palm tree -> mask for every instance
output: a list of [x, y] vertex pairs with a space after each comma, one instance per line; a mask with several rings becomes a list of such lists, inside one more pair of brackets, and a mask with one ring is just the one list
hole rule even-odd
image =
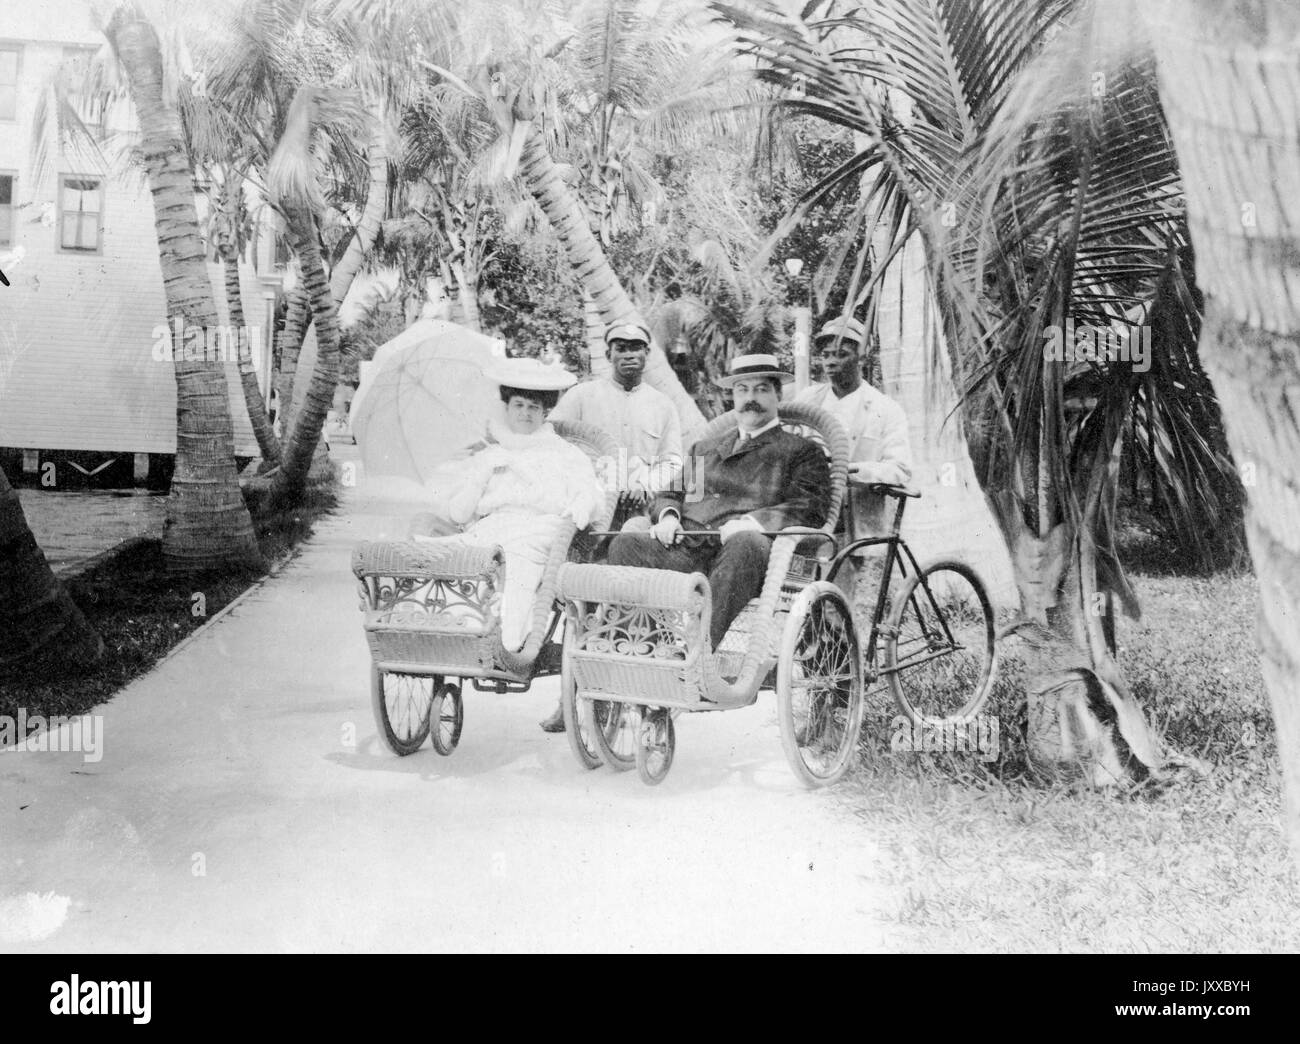
[[238, 368], [248, 416], [263, 459], [270, 464], [278, 464], [282, 447], [272, 428], [247, 339], [242, 335], [246, 328], [241, 291], [239, 264], [252, 231], [252, 222], [244, 197], [244, 177], [232, 163], [218, 164], [216, 171], [218, 175], [215, 204], [210, 221], [210, 237], [223, 268], [225, 294], [230, 325], [240, 332], [238, 340]]
[[[272, 499], [295, 499], [305, 487], [337, 381], [339, 348], [336, 309], [373, 242], [384, 209], [388, 167], [383, 115], [386, 99], [381, 88], [358, 72], [357, 56], [365, 37], [353, 21], [331, 17], [331, 5], [317, 0], [279, 0], [263, 3], [249, 1], [240, 7], [221, 33], [208, 40], [201, 56], [207, 72], [208, 94], [246, 140], [252, 168], [261, 173], [265, 198], [280, 212], [296, 250], [301, 272], [281, 344], [281, 370], [277, 379], [284, 446], [272, 483]], [[326, 221], [327, 190], [331, 179], [368, 185], [361, 217], [331, 274], [326, 272], [320, 232]], [[317, 332], [316, 351], [301, 410], [294, 411], [294, 379], [306, 332], [313, 324]], [[367, 113], [374, 122], [366, 133], [360, 129]], [[357, 143], [364, 140], [369, 148], [364, 157]]]
[[[629, 0], [600, 0], [580, 6], [563, 35], [552, 30], [550, 47], [539, 54], [535, 31], [527, 42], [498, 39], [491, 63], [480, 69], [481, 92], [518, 162], [518, 173], [563, 244], [588, 302], [588, 331], [593, 334], [612, 323], [646, 321], [611, 267], [596, 228], [608, 238], [654, 187], [630, 142], [634, 134], [679, 129], [690, 113], [700, 127], [710, 107], [701, 102], [717, 67], [692, 31], [700, 26], [687, 17], [699, 4], [664, 4], [650, 12]], [[687, 442], [704, 424], [703, 414], [677, 377], [659, 344], [653, 344], [645, 379], [674, 400]], [[593, 216], [583, 205], [581, 191], [571, 183], [552, 154], [548, 135], [560, 146], [568, 136], [591, 142], [585, 166], [597, 210]], [[561, 113], [556, 86], [546, 83], [546, 71], [558, 56], [572, 60], [570, 95], [582, 108], [581, 127], [557, 126]], [[592, 372], [604, 372], [603, 343], [591, 345]], [[672, 97], [687, 85], [686, 97]], [[723, 107], [715, 96], [711, 108]]]
[[53, 574], [28, 525], [17, 492], [10, 487], [4, 472], [0, 467], [0, 666], [20, 661], [29, 665], [37, 661], [60, 662], [86, 666], [93, 664], [103, 653], [102, 641]]
[[337, 383], [340, 347], [336, 300], [323, 261], [318, 220], [324, 205], [319, 186], [319, 173], [315, 165], [316, 137], [332, 124], [337, 138], [349, 133], [348, 121], [355, 111], [344, 96], [324, 87], [301, 87], [296, 90], [286, 116], [285, 129], [267, 166], [267, 187], [272, 202], [284, 214], [300, 267], [301, 289], [308, 307], [305, 318], [317, 330], [316, 356], [300, 410], [291, 409], [292, 401], [284, 401], [286, 444], [280, 467], [273, 476], [271, 500], [282, 502], [298, 499], [304, 490]]
[[[169, 569], [196, 570], [260, 564], [261, 558], [249, 514], [238, 484], [228, 394], [223, 365], [218, 361], [187, 358], [183, 352], [174, 362], [177, 387], [177, 451], [162, 550]], [[177, 110], [165, 97], [163, 56], [157, 32], [137, 5], [128, 0], [115, 6], [103, 30], [122, 67], [140, 125], [140, 154], [146, 167], [155, 208], [157, 231], [169, 317], [179, 316], [187, 328], [209, 330], [216, 326], [216, 315], [197, 218], [193, 177]]]
[[[1097, 779], [1117, 778], [1133, 761], [1158, 770], [1163, 760], [1126, 685], [1114, 652], [1114, 609], [1137, 610], [1113, 549], [1114, 463], [1138, 375], [1125, 363], [1069, 365], [1046, 358], [1044, 334], [1072, 322], [1104, 328], [1149, 324], [1162, 284], [1186, 282], [1177, 261], [1187, 233], [1181, 217], [1177, 169], [1169, 154], [1148, 65], [1130, 56], [1095, 69], [1080, 4], [1064, 0], [953, 0], [937, 3], [884, 0], [836, 18], [833, 4], [809, 4], [802, 20], [769, 3], [714, 7], [735, 26], [764, 78], [788, 91], [787, 106], [859, 134], [865, 147], [806, 195], [804, 205], [873, 174], [850, 233], [876, 246], [875, 261], [859, 256], [855, 305], [866, 300], [915, 236], [924, 244], [975, 472], [1007, 544], [1020, 595], [1027, 664], [1031, 750], [1043, 764], [1072, 764], [1085, 755]], [[1170, 300], [1185, 308], [1193, 296], [1184, 288]], [[1170, 330], [1194, 330], [1195, 321], [1170, 322]]]
[[1295, 135], [1300, 99], [1300, 57], [1293, 44], [1300, 29], [1300, 12], [1284, 0], [1247, 5], [1211, 0], [1196, 0], [1191, 4], [1154, 3], [1142, 7], [1158, 59], [1161, 92], [1187, 188], [1189, 219], [1207, 311], [1199, 349], [1220, 400], [1232, 451], [1247, 474], [1248, 540], [1262, 594], [1259, 627], [1263, 674], [1272, 705], [1287, 796], [1285, 821], [1294, 856], [1300, 862], [1300, 578], [1300, 543], [1296, 542], [1300, 479], [1300, 414], [1294, 396], [1300, 384], [1300, 319], [1294, 260], [1300, 248], [1300, 145]]

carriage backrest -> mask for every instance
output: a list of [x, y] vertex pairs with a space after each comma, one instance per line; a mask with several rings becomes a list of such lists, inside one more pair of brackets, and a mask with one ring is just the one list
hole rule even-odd
[[602, 518], [593, 520], [592, 529], [602, 529], [609, 524], [613, 517], [619, 495], [617, 484], [608, 480], [619, 458], [619, 446], [615, 439], [603, 430], [591, 424], [575, 421], [556, 420], [551, 422], [557, 434], [584, 451], [591, 460], [598, 476], [602, 478], [606, 492], [605, 511]]
[[[831, 478], [831, 486], [825, 530], [833, 533], [844, 503], [851, 446], [848, 433], [838, 420], [827, 411], [809, 404], [781, 402], [778, 408], [778, 415], [782, 427], [791, 433], [812, 439], [821, 446], [829, 459]], [[731, 410], [714, 419], [703, 428], [697, 438], [696, 443], [732, 432], [738, 427], [735, 411]]]

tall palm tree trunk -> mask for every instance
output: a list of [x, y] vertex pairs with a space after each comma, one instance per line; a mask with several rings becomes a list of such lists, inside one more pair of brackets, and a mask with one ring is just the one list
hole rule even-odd
[[[282, 343], [281, 364], [277, 388], [283, 420], [280, 428], [287, 443], [300, 436], [314, 439], [310, 449], [294, 449], [295, 456], [306, 453], [308, 459], [325, 460], [324, 448], [320, 442], [320, 428], [310, 425], [300, 428], [297, 423], [296, 406], [299, 370], [310, 364], [311, 373], [309, 389], [323, 376], [319, 339], [305, 282], [294, 290]], [[369, 153], [369, 181], [366, 202], [355, 232], [343, 255], [330, 274], [328, 284], [337, 314], [378, 235], [386, 205], [388, 160], [381, 123], [376, 129]], [[338, 363], [336, 354], [331, 390], [337, 382]], [[288, 456], [290, 449], [284, 449], [280, 457]]]
[[609, 374], [613, 370], [605, 352], [604, 333], [605, 325], [602, 321], [600, 311], [593, 297], [584, 289], [582, 293], [584, 321], [584, 332], [591, 373], [600, 376]]
[[478, 281], [477, 273], [473, 271], [462, 261], [453, 261], [450, 266], [457, 285], [459, 302], [463, 313], [463, 324], [471, 329], [480, 332], [482, 331], [481, 318], [477, 297]]
[[379, 120], [368, 154], [369, 181], [365, 205], [355, 232], [342, 257], [331, 272], [329, 283], [336, 307], [341, 307], [364, 261], [374, 244], [386, 209], [388, 176], [388, 155], [385, 146], [383, 124]]
[[1300, 864], [1300, 395], [1300, 166], [1300, 54], [1294, 43], [1300, 33], [1300, 12], [1287, 0], [1249, 4], [1197, 0], [1192, 4], [1142, 6], [1158, 56], [1161, 92], [1187, 190], [1189, 223], [1196, 252], [1197, 280], [1207, 300], [1198, 352], [1219, 400], [1232, 453], [1242, 468], [1248, 504], [1247, 536], [1261, 590], [1260, 638], [1263, 676], [1272, 704], [1287, 799], [1286, 829]]
[[251, 353], [251, 346], [245, 336], [247, 329], [242, 302], [242, 291], [240, 286], [238, 258], [226, 256], [223, 260], [226, 300], [230, 324], [237, 332], [238, 367], [246, 407], [254, 434], [264, 461], [277, 464], [281, 454], [280, 444], [273, 431]]
[[26, 520], [17, 492], [10, 487], [4, 472], [0, 468], [0, 665], [23, 658], [29, 662], [44, 659], [86, 666], [98, 660], [104, 651], [102, 641], [53, 574]]
[[[561, 241], [583, 288], [592, 298], [604, 324], [624, 322], [645, 322], [621, 285], [591, 228], [579, 202], [561, 177], [535, 124], [526, 134], [518, 170]], [[684, 439], [688, 444], [705, 423], [705, 419], [694, 400], [681, 384], [659, 345], [653, 345], [645, 373], [647, 382], [669, 396], [681, 417]], [[599, 352], [592, 354], [592, 372], [601, 372], [604, 355]]]
[[[179, 345], [174, 365], [177, 388], [177, 448], [162, 551], [169, 568], [186, 571], [261, 564], [261, 557], [236, 474], [233, 432], [224, 367], [218, 359], [192, 359], [188, 344]], [[188, 164], [179, 115], [164, 99], [162, 62], [158, 35], [133, 3], [123, 4], [114, 11], [105, 31], [124, 68], [140, 127], [140, 147], [153, 197], [169, 322], [179, 316], [187, 328], [206, 332], [216, 326], [216, 314], [197, 219], [192, 172]]]
[[285, 323], [281, 336], [280, 364], [275, 376], [275, 387], [278, 406], [278, 420], [282, 442], [288, 442], [292, 432], [293, 403], [298, 361], [311, 319], [308, 296], [302, 276], [290, 294]]
[[336, 387], [339, 368], [339, 336], [335, 303], [325, 271], [311, 214], [304, 206], [289, 207], [289, 224], [302, 269], [302, 286], [309, 302], [318, 336], [317, 355], [302, 407], [293, 416], [293, 426], [281, 464], [272, 485], [272, 501], [282, 503], [297, 499], [305, 488], [312, 461]]

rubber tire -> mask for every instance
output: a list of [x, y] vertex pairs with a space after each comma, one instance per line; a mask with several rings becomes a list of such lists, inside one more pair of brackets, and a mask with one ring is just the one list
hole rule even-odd
[[[603, 726], [597, 727], [596, 722], [592, 721], [591, 731], [597, 747], [606, 764], [615, 771], [629, 771], [637, 766], [635, 748], [629, 756], [614, 750], [611, 744], [613, 736], [619, 732], [618, 724], [624, 717], [633, 713], [625, 705], [612, 701], [590, 701], [593, 720], [601, 707], [609, 708], [617, 717], [607, 719]], [[634, 736], [636, 729], [631, 729]]]
[[[888, 629], [882, 651], [882, 669], [892, 669], [898, 662], [898, 637], [904, 614], [911, 605], [911, 595], [919, 586], [921, 574], [928, 578], [945, 571], [951, 571], [961, 576], [970, 586], [980, 604], [984, 620], [985, 662], [981, 677], [974, 691], [955, 715], [929, 716], [909, 699], [905, 691], [907, 669], [885, 675], [898, 709], [913, 723], [968, 720], [978, 714], [992, 689], [996, 675], [996, 623], [991, 603], [984, 585], [976, 572], [966, 563], [954, 560], [942, 560], [926, 565], [922, 571], [907, 578], [894, 601], [888, 620]], [[921, 598], [929, 604], [922, 590]]]
[[[804, 588], [794, 600], [784, 625], [777, 665], [778, 720], [783, 748], [791, 768], [802, 783], [811, 788], [825, 787], [837, 782], [851, 767], [857, 750], [865, 708], [861, 655], [851, 610], [840, 588], [827, 581], [817, 581]], [[802, 753], [807, 744], [796, 723], [794, 701], [794, 665], [805, 646], [805, 626], [817, 605], [824, 602], [833, 604], [841, 617], [848, 636], [849, 700], [844, 732], [828, 768], [809, 765]]]
[[[575, 758], [583, 769], [592, 770], [599, 767], [603, 761], [600, 750], [590, 739], [584, 717], [577, 705], [576, 686], [571, 667], [572, 640], [567, 627], [560, 675], [561, 693], [561, 707], [570, 748]], [[589, 707], [591, 701], [585, 701]]]
[[[433, 695], [442, 685], [442, 676], [401, 675], [391, 672], [382, 672], [372, 665], [371, 677], [372, 697], [372, 708], [379, 734], [392, 752], [399, 756], [405, 756], [415, 753], [423, 744], [429, 733], [430, 710], [433, 702]], [[429, 702], [424, 706], [422, 722], [414, 734], [400, 736], [394, 728], [389, 716], [383, 680], [387, 677], [417, 679], [422, 683], [428, 682]]]
[[[435, 751], [442, 756], [449, 756], [456, 749], [462, 732], [464, 716], [463, 701], [460, 687], [449, 683], [440, 687], [432, 702], [429, 718], [429, 727], [431, 743]], [[453, 707], [451, 719], [453, 723], [450, 736], [443, 740], [441, 725], [443, 710], [447, 700], [452, 700]]]
[[[665, 779], [672, 765], [675, 749], [675, 731], [670, 710], [644, 708], [636, 724], [638, 740], [636, 750], [636, 767], [642, 782], [650, 786], [658, 785]], [[657, 727], [651, 718], [664, 723], [663, 747], [652, 748], [649, 743], [649, 731]], [[662, 759], [655, 756], [662, 751]]]

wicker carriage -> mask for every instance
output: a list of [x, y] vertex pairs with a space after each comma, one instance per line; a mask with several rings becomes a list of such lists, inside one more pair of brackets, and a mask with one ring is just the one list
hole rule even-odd
[[[822, 529], [789, 528], [774, 539], [762, 592], [736, 619], [716, 651], [709, 650], [710, 590], [706, 576], [651, 569], [568, 563], [560, 570], [559, 585], [566, 611], [561, 697], [570, 741], [579, 763], [592, 769], [603, 761], [617, 769], [636, 767], [645, 783], [659, 783], [670, 768], [675, 744], [674, 716], [682, 712], [725, 710], [753, 704], [773, 670], [783, 747], [796, 774], [809, 786], [824, 786], [840, 778], [852, 762], [863, 715], [863, 687], [858, 642], [849, 604], [838, 588], [823, 578], [835, 550], [831, 537], [845, 496], [850, 442], [842, 426], [826, 411], [805, 405], [781, 404], [778, 413], [783, 426], [821, 442], [830, 458], [831, 487], [828, 517]], [[702, 439], [735, 430], [737, 417], [730, 412], [710, 423]]]
[[[550, 552], [534, 603], [531, 629], [523, 647], [515, 652], [503, 646], [499, 608], [505, 565], [500, 547], [478, 548], [450, 542], [364, 542], [353, 549], [352, 568], [360, 584], [365, 631], [372, 656], [372, 703], [379, 731], [393, 752], [404, 756], [419, 749], [428, 735], [439, 754], [450, 754], [459, 740], [463, 721], [462, 683], [468, 678], [479, 691], [526, 691], [534, 677], [559, 670], [559, 647], [552, 641], [559, 616], [556, 600], [556, 578], [566, 559], [587, 557], [592, 545], [567, 519], [557, 525], [549, 542]], [[616, 458], [618, 445], [602, 431], [587, 424], [556, 421], [555, 431], [596, 461]], [[613, 514], [618, 490], [609, 489], [602, 516], [592, 521], [592, 529], [605, 528]]]

